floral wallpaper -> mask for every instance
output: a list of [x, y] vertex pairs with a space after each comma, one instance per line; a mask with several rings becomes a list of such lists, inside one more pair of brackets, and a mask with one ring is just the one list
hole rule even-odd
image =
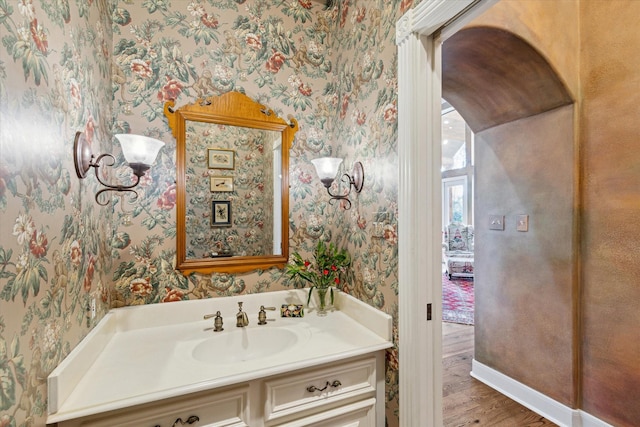
[[[109, 272], [113, 266], [110, 240], [113, 233], [111, 210], [98, 208], [93, 199], [96, 178], [81, 181], [76, 178], [71, 154], [75, 132], [83, 129], [94, 150], [110, 150], [112, 113], [110, 62], [112, 39], [108, 5], [105, 1], [83, 2], [0, 1], [0, 153], [0, 426], [44, 425], [46, 410], [46, 377], [106, 312], [111, 281]], [[90, 313], [95, 302], [95, 317]]]
[[[309, 253], [320, 238], [348, 248], [356, 260], [351, 279], [342, 289], [397, 318], [397, 96], [395, 23], [412, 1], [342, 0], [330, 8], [309, 0], [148, 0], [140, 1], [0, 0], [0, 111], [1, 116], [0, 207], [0, 426], [44, 425], [46, 410], [46, 376], [99, 320], [109, 307], [166, 302], [278, 290], [290, 285], [278, 269], [239, 275], [220, 274], [184, 276], [175, 271], [175, 143], [162, 112], [164, 101], [175, 100], [177, 107], [204, 96], [240, 90], [285, 117], [291, 113], [301, 125], [291, 152], [290, 181], [290, 249]], [[81, 181], [76, 178], [71, 154], [73, 135], [84, 129], [95, 151], [115, 152], [118, 166], [124, 161], [111, 137], [115, 133], [144, 133], [167, 143], [138, 188], [139, 200], [133, 205], [115, 196], [110, 207], [99, 207], [93, 199], [98, 184], [93, 176]], [[332, 205], [309, 160], [328, 155], [344, 157], [343, 172], [350, 172], [354, 160], [364, 163], [365, 181], [363, 192], [351, 195], [353, 208]], [[387, 353], [387, 424], [398, 425], [397, 349]], [[116, 167], [110, 178], [124, 182], [132, 177], [127, 167]], [[96, 300], [97, 316], [92, 316], [91, 305]]]
[[[187, 208], [186, 229], [187, 258], [208, 258], [213, 253], [246, 256], [255, 256], [273, 253], [273, 212], [274, 198], [273, 159], [274, 141], [278, 142], [281, 135], [276, 132], [196, 122], [189, 122], [187, 129], [186, 180]], [[215, 226], [212, 201], [229, 202], [229, 225], [224, 220], [222, 226]], [[223, 160], [229, 160], [228, 156], [233, 156], [230, 167], [218, 168], [216, 163], [209, 164], [209, 160], [215, 160], [214, 153], [208, 150], [223, 150]], [[220, 176], [233, 181], [221, 181]]]

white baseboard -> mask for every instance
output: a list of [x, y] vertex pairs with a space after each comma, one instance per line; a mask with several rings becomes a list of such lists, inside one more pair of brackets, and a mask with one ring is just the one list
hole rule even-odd
[[562, 427], [614, 427], [609, 424], [583, 411], [570, 408], [531, 388], [473, 359], [472, 366], [471, 376], [531, 410]]

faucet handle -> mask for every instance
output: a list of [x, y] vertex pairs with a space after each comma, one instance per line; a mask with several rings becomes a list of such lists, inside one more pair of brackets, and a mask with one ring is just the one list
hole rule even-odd
[[266, 311], [264, 310], [275, 311], [277, 307], [266, 307], [262, 305], [261, 304], [260, 310], [258, 314], [258, 325], [265, 325], [267, 322], [267, 320], [273, 321], [275, 319], [267, 319], [266, 316]]
[[215, 313], [217, 314], [209, 314], [202, 316], [205, 320], [210, 318], [215, 317], [214, 322], [214, 332], [218, 332], [224, 330], [223, 327], [223, 321], [220, 310]]

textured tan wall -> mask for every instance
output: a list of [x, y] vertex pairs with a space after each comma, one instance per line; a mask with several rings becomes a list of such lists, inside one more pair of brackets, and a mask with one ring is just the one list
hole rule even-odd
[[[640, 393], [640, 289], [638, 285], [640, 252], [634, 218], [640, 208], [640, 143], [638, 145], [640, 101], [636, 95], [640, 88], [640, 60], [637, 54], [640, 44], [640, 34], [637, 30], [637, 18], [640, 14], [640, 2], [632, 0], [532, 1], [503, 0], [473, 23], [492, 25], [512, 31], [526, 39], [548, 59], [577, 100], [576, 136], [581, 156], [582, 177], [580, 190], [581, 200], [580, 259], [581, 273], [578, 292], [567, 302], [564, 288], [551, 286], [549, 275], [565, 262], [562, 257], [550, 259], [548, 265], [537, 263], [538, 268], [529, 272], [534, 279], [528, 285], [531, 291], [527, 302], [520, 288], [482, 288], [483, 266], [478, 264], [478, 323], [490, 321], [487, 325], [502, 325], [506, 338], [480, 326], [478, 357], [514, 377], [561, 401], [570, 396], [564, 387], [551, 391], [545, 389], [553, 386], [553, 374], [569, 381], [567, 368], [569, 347], [559, 353], [565, 342], [555, 328], [568, 321], [560, 312], [567, 314], [576, 306], [582, 323], [577, 342], [581, 358], [576, 368], [581, 376], [581, 388], [575, 397], [577, 406], [588, 413], [616, 426], [640, 426], [640, 408], [637, 404]], [[511, 253], [505, 264], [512, 264], [511, 271], [532, 269], [531, 263], [516, 265]], [[498, 128], [481, 136], [480, 140], [498, 137]], [[535, 193], [527, 194], [522, 187], [518, 197], [535, 197]], [[558, 286], [567, 279], [561, 276], [553, 275]], [[536, 306], [551, 318], [532, 312]], [[478, 229], [477, 240], [481, 244], [482, 232]], [[532, 218], [531, 229], [537, 227], [536, 219]], [[555, 200], [549, 200], [548, 207], [554, 208]], [[502, 165], [514, 160], [504, 157]], [[555, 222], [562, 223], [566, 219], [559, 217]], [[502, 276], [494, 274], [491, 278], [498, 280]], [[491, 256], [500, 259], [494, 250]], [[505, 353], [500, 355], [495, 346]], [[544, 233], [550, 239], [553, 233]]]
[[[475, 359], [569, 406], [573, 402], [572, 322], [573, 186], [573, 106], [569, 106], [492, 128], [476, 135], [475, 168], [475, 205], [476, 247], [474, 284], [476, 296], [476, 342]], [[488, 215], [505, 215], [505, 231], [489, 230]], [[516, 231], [516, 216], [520, 214], [529, 214], [530, 227], [527, 233]]]
[[578, 13], [580, 0], [502, 0], [486, 12], [474, 20], [472, 25], [484, 25], [495, 26], [514, 33], [521, 37], [542, 53], [556, 71], [575, 100], [579, 91], [579, 49], [580, 37]]
[[[574, 107], [563, 107], [554, 111], [487, 130], [477, 135], [476, 156], [476, 220], [477, 258], [476, 299], [478, 318], [476, 329], [476, 359], [569, 406], [575, 406], [579, 398], [574, 380], [576, 365], [574, 361], [574, 290], [576, 284], [573, 272], [574, 206], [577, 164], [575, 154]], [[469, 26], [488, 25], [510, 31], [526, 40], [549, 62], [574, 99], [579, 98], [579, 2], [575, 0], [546, 1], [542, 0], [520, 1], [503, 0], [472, 22]], [[490, 232], [484, 227], [488, 214], [507, 214], [506, 231]], [[524, 233], [515, 231], [516, 214], [530, 214], [530, 232]]]
[[617, 426], [640, 426], [640, 263], [640, 245], [636, 218], [640, 212], [640, 69], [640, 33], [637, 26], [640, 13], [640, 1], [583, 1], [581, 9], [583, 48], [582, 65], [583, 99], [584, 197], [583, 248], [583, 408], [588, 412]]

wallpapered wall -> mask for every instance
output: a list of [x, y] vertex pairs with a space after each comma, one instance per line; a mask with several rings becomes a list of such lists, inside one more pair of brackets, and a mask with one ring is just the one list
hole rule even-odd
[[[62, 3], [54, 8], [49, 2], [11, 1], [0, 0], [0, 33], [2, 40], [0, 51], [0, 185], [0, 426], [43, 425], [46, 411], [46, 377], [104, 313], [111, 280], [109, 272], [113, 266], [110, 239], [112, 233], [112, 210], [99, 208], [93, 200], [95, 178], [80, 182], [76, 177], [72, 159], [72, 144], [76, 130], [84, 130], [93, 148], [98, 151], [111, 149], [112, 96], [109, 58], [112, 42], [109, 12], [105, 1]], [[87, 308], [94, 297], [97, 301], [98, 316], [94, 319], [87, 318]]]
[[[175, 254], [175, 144], [162, 113], [163, 102], [174, 98], [178, 106], [201, 96], [239, 90], [267, 105], [283, 117], [293, 114], [301, 125], [292, 149], [290, 219], [292, 249], [308, 253], [319, 237], [349, 248], [355, 260], [354, 279], [342, 289], [397, 318], [397, 237], [396, 71], [395, 22], [413, 1], [344, 1], [329, 10], [309, 0], [287, 1], [75, 1], [0, 0], [0, 24], [3, 45], [0, 49], [1, 144], [0, 185], [0, 425], [43, 425], [46, 408], [46, 376], [102, 316], [108, 307], [174, 301], [281, 289], [288, 284], [277, 270], [241, 275], [183, 276], [173, 270]], [[112, 151], [111, 133], [125, 132], [144, 133], [166, 142], [150, 172], [141, 180], [139, 201], [132, 207], [115, 198], [113, 209], [99, 207], [92, 198], [97, 187], [94, 176], [80, 182], [75, 176], [71, 150], [75, 130], [86, 130], [95, 151]], [[348, 212], [327, 203], [328, 198], [308, 159], [330, 154], [345, 157], [345, 172], [358, 159], [365, 165], [365, 186]], [[387, 416], [389, 425], [397, 425], [397, 352], [387, 353]], [[94, 296], [98, 302], [98, 317], [88, 321], [86, 309]], [[113, 179], [128, 180], [131, 173], [124, 166], [113, 172]], [[384, 231], [372, 233], [374, 221]]]

